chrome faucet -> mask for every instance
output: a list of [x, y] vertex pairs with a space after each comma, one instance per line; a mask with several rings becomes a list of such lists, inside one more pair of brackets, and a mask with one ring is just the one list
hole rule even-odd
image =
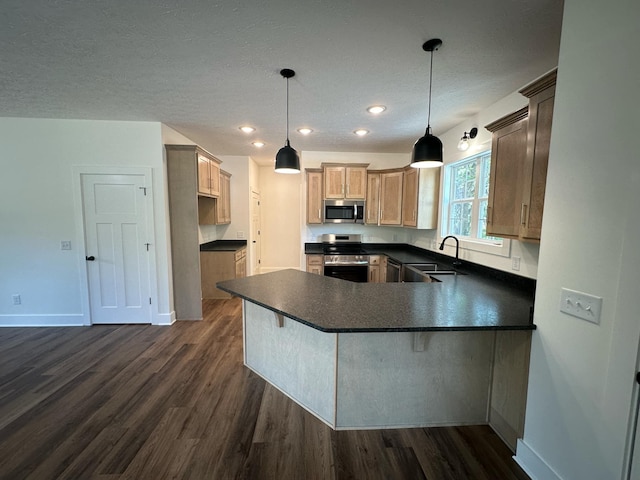
[[459, 260], [459, 241], [456, 236], [451, 235], [444, 237], [439, 247], [439, 250], [444, 250], [445, 241], [450, 238], [454, 239], [456, 243], [456, 247], [455, 260], [452, 264], [454, 268], [454, 269], [462, 264]]

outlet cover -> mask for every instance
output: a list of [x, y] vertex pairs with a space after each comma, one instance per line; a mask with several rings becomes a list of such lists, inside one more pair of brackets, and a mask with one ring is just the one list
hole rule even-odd
[[518, 256], [513, 256], [512, 259], [512, 270], [517, 271], [521, 270], [520, 269], [520, 264], [521, 258]]
[[13, 305], [21, 305], [21, 298], [20, 294], [14, 294], [13, 293], [12, 298]]
[[245, 235], [244, 231], [237, 231], [237, 238], [240, 239], [245, 239]]
[[61, 250], [71, 250], [71, 241], [61, 241]]
[[602, 298], [582, 292], [568, 289], [562, 287], [561, 296], [560, 311], [567, 314], [577, 317], [595, 324], [599, 324], [602, 307]]

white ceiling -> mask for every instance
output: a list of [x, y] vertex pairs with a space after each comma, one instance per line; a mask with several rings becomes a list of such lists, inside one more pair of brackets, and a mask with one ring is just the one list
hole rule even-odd
[[[297, 75], [290, 80], [290, 141], [296, 150], [363, 152], [408, 152], [426, 128], [429, 55], [421, 49], [424, 41], [438, 36], [444, 44], [434, 55], [431, 126], [437, 136], [557, 65], [563, 2], [554, 0], [269, 0], [132, 0], [1, 0], [0, 9], [0, 116], [116, 120], [158, 121], [167, 124], [215, 154], [251, 156], [261, 163], [270, 162], [285, 141], [285, 81], [278, 72], [283, 68], [295, 69]], [[388, 110], [376, 118], [365, 111], [367, 105], [385, 104]], [[306, 138], [294, 130], [304, 125], [315, 130]], [[246, 123], [258, 129], [248, 136], [237, 128]], [[372, 132], [362, 139], [351, 132], [364, 127]], [[268, 145], [259, 151], [250, 142], [259, 139]]]

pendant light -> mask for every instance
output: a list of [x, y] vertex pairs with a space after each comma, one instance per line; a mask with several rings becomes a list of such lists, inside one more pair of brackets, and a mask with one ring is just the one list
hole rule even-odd
[[290, 69], [282, 69], [280, 72], [281, 76], [286, 79], [287, 83], [286, 94], [286, 144], [277, 152], [275, 163], [275, 172], [280, 173], [293, 174], [300, 173], [300, 163], [298, 153], [290, 145], [288, 134], [289, 130], [289, 78], [292, 78], [296, 73]]
[[442, 142], [435, 136], [431, 134], [430, 120], [431, 104], [432, 71], [433, 63], [433, 51], [438, 49], [442, 44], [441, 39], [431, 39], [423, 44], [423, 50], [431, 53], [429, 87], [429, 99], [427, 128], [424, 136], [419, 139], [414, 145], [411, 166], [417, 168], [432, 168], [442, 166], [443, 161]]

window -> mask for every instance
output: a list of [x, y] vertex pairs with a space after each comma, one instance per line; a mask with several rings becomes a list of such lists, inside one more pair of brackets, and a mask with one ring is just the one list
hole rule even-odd
[[[452, 164], [445, 166], [445, 180], [443, 193], [442, 226], [441, 236], [454, 235], [467, 244], [466, 248], [504, 255], [503, 249], [504, 239], [486, 235], [486, 223], [491, 161], [491, 151], [485, 151]], [[491, 247], [496, 247], [495, 251], [491, 252]], [[489, 248], [482, 248], [485, 244]]]

